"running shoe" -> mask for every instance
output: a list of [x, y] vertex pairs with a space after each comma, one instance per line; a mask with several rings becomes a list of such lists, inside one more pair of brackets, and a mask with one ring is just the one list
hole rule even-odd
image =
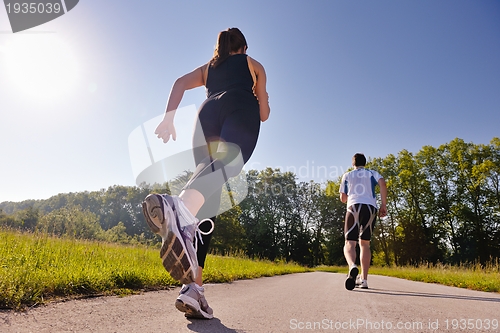
[[355, 287], [356, 282], [356, 278], [358, 274], [359, 271], [356, 265], [353, 265], [350, 269], [346, 280], [345, 283], [345, 288], [348, 290], [353, 290]]
[[178, 310], [185, 313], [186, 318], [213, 319], [213, 310], [209, 306], [204, 295], [204, 288], [199, 286], [195, 283], [191, 283], [183, 286], [176, 301], [175, 305]]
[[368, 287], [367, 280], [363, 280], [365, 279], [361, 280], [360, 286], [358, 286], [362, 289], [368, 289]]
[[145, 199], [142, 205], [144, 214], [147, 224], [153, 232], [162, 237], [162, 246], [160, 251], [160, 255], [163, 265], [172, 277], [184, 284], [188, 284], [195, 281], [198, 273], [197, 248], [196, 238], [201, 238], [199, 234], [207, 234], [213, 232], [213, 221], [206, 219], [212, 223], [212, 228], [208, 233], [204, 233], [199, 230], [198, 225], [206, 220], [199, 222], [187, 209], [181, 199], [175, 196], [154, 194], [150, 194]]
[[362, 284], [362, 279], [361, 275], [358, 275], [356, 279], [356, 281], [355, 286], [358, 287]]

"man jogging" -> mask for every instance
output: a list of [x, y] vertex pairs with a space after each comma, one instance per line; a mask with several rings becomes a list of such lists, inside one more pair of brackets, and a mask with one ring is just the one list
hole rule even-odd
[[[383, 217], [387, 215], [386, 201], [387, 197], [387, 187], [384, 179], [377, 171], [365, 169], [366, 161], [366, 157], [360, 153], [356, 153], [352, 159], [352, 164], [356, 169], [346, 173], [342, 177], [339, 191], [340, 193], [340, 199], [343, 203], [347, 203], [347, 209], [344, 228], [345, 238], [344, 254], [349, 267], [349, 272], [345, 284], [346, 290], [353, 290], [357, 283], [361, 288], [368, 289], [367, 279], [371, 258], [370, 241], [377, 214], [377, 202], [375, 192], [375, 188], [378, 183], [380, 188], [381, 204], [378, 216]], [[360, 259], [362, 272], [361, 277], [357, 279], [359, 271], [355, 264], [356, 254], [356, 243], [359, 241], [360, 249]]]

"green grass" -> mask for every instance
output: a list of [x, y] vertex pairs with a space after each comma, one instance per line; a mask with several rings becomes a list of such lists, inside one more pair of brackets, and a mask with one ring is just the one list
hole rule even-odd
[[[465, 265], [455, 266], [439, 264], [435, 265], [421, 265], [418, 267], [409, 266], [403, 267], [370, 267], [369, 274], [388, 276], [429, 283], [434, 283], [463, 288], [481, 291], [492, 292], [500, 292], [500, 266], [498, 262], [482, 265]], [[317, 268], [317, 270], [341, 273], [347, 273], [347, 267], [323, 266]]]
[[273, 262], [265, 260], [251, 260], [247, 258], [240, 257], [220, 256], [208, 255], [204, 270], [203, 272], [204, 282], [209, 283], [213, 283], [228, 282], [241, 279], [248, 279], [261, 277], [304, 272], [310, 271], [310, 269], [291, 263], [277, 262]]
[[[164, 269], [161, 263], [158, 249], [149, 248], [142, 246], [127, 246], [104, 243], [56, 238], [43, 234], [24, 234], [7, 231], [0, 231], [0, 302], [0, 308], [20, 309], [56, 299], [98, 295], [124, 295], [146, 290], [164, 289], [178, 284]], [[307, 269], [298, 265], [256, 260], [238, 257], [227, 257], [208, 255], [204, 277], [205, 282], [226, 282], [235, 280], [307, 271]]]

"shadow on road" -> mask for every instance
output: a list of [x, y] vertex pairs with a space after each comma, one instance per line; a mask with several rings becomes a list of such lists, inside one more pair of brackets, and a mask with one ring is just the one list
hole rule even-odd
[[203, 333], [245, 333], [245, 330], [238, 330], [226, 327], [218, 318], [214, 318], [210, 320], [198, 319], [187, 319], [191, 322], [187, 326], [191, 331]]
[[439, 298], [448, 299], [454, 299], [472, 301], [478, 301], [489, 302], [500, 303], [500, 298], [471, 296], [457, 295], [444, 294], [428, 293], [419, 292], [403, 291], [391, 290], [377, 289], [371, 288], [367, 290], [358, 289], [355, 291], [363, 292], [367, 292], [380, 294], [394, 296], [419, 297]]

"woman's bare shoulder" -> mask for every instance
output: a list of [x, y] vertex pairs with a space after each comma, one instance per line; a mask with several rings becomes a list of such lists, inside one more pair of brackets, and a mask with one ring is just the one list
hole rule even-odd
[[265, 72], [263, 65], [260, 62], [253, 58], [249, 56], [248, 57], [249, 61], [250, 61], [257, 72], [262, 72], [266, 73]]

